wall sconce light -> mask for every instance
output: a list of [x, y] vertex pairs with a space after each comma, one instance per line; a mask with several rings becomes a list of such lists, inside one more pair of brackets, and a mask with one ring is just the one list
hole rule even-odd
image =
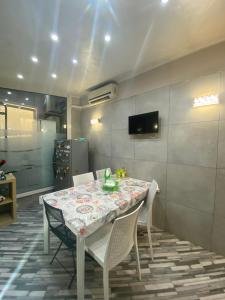
[[91, 125], [96, 125], [100, 123], [101, 121], [101, 119], [99, 118], [95, 118], [97, 119], [91, 119], [90, 122]]
[[195, 98], [193, 103], [193, 107], [198, 107], [210, 105], [214, 105], [219, 104], [219, 96], [217, 95], [207, 95], [209, 96], [198, 97], [200, 98]]

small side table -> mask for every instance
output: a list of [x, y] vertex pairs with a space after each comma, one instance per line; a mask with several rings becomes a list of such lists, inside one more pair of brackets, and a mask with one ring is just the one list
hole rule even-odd
[[7, 196], [6, 194], [6, 199], [1, 202], [0, 203], [0, 226], [7, 225], [12, 223], [16, 221], [16, 178], [11, 174], [7, 174], [6, 176], [6, 180], [0, 180], [0, 186], [5, 185], [9, 185], [8, 194]]

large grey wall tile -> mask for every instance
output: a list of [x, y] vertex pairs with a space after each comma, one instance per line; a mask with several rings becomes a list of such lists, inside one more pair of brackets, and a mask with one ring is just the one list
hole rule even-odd
[[128, 117], [132, 115], [134, 115], [134, 97], [130, 97], [130, 98], [112, 102], [111, 113], [112, 125], [112, 129], [127, 129], [128, 127]]
[[159, 112], [159, 116], [161, 121], [161, 125], [164, 126], [168, 123], [169, 105], [169, 87], [164, 87], [139, 95], [137, 95], [135, 99], [135, 114], [138, 114], [145, 113], [158, 110]]
[[132, 159], [118, 158], [112, 157], [111, 162], [112, 171], [115, 172], [115, 170], [121, 168], [125, 168], [127, 172], [129, 177], [135, 177], [134, 174], [134, 160]]
[[215, 187], [216, 169], [211, 168], [199, 167], [195, 167], [183, 165], [179, 165], [169, 164], [167, 171], [167, 197], [168, 201], [177, 203], [178, 204], [198, 210], [213, 213], [214, 206], [215, 192]]
[[109, 156], [97, 154], [94, 154], [92, 157], [92, 167], [91, 171], [94, 171], [107, 168], [108, 167], [112, 168], [111, 167], [111, 157]]
[[176, 125], [172, 125], [169, 127], [168, 144], [168, 161], [172, 163], [196, 165], [197, 166], [216, 167], [217, 157], [218, 124], [217, 120], [212, 122], [203, 122], [197, 123]]
[[214, 252], [219, 253], [223, 255], [225, 255], [225, 240], [224, 236], [225, 222], [225, 218], [217, 215], [214, 220], [212, 235], [212, 243], [211, 247]]
[[220, 215], [220, 216], [225, 218], [225, 169], [217, 169], [216, 186], [216, 191], [215, 208], [215, 216]]
[[80, 119], [81, 129], [82, 134], [87, 133], [90, 128], [90, 123], [91, 115], [92, 115], [94, 111], [93, 108], [89, 108], [89, 109], [82, 110], [81, 113]]
[[[111, 118], [112, 112], [111, 103], [104, 103], [102, 104], [101, 104], [82, 110], [81, 117], [81, 129], [84, 131], [95, 128], [102, 128], [106, 130], [111, 130]], [[90, 121], [91, 119], [95, 119], [97, 118], [101, 119], [101, 123], [93, 126], [90, 125]]]
[[194, 79], [193, 80], [172, 86], [171, 90], [170, 111], [170, 124], [181, 123], [188, 123], [193, 122], [206, 121], [219, 120], [220, 106], [218, 105], [211, 106], [209, 107], [193, 108], [193, 104], [194, 98], [207, 95], [216, 94], [220, 93], [220, 72], [215, 74], [209, 75]]
[[220, 168], [225, 168], [225, 121], [220, 121], [219, 124], [219, 134], [218, 151], [218, 156], [217, 167]]
[[104, 155], [111, 156], [111, 131], [102, 129], [103, 130], [93, 131], [92, 132], [92, 144], [94, 144], [94, 147], [95, 153]]
[[146, 138], [146, 136], [142, 137], [136, 136], [138, 137], [134, 137], [135, 149], [135, 159], [139, 159], [152, 161], [161, 162], [166, 162], [167, 160], [167, 136], [168, 128], [166, 127], [161, 127], [160, 134], [155, 138]]
[[160, 190], [161, 197], [165, 197], [166, 183], [166, 164], [164, 163], [152, 162], [148, 161], [136, 160], [134, 162], [134, 175], [136, 178], [148, 181], [152, 181], [154, 179], [158, 182]]
[[132, 137], [129, 136], [127, 130], [113, 130], [112, 133], [111, 149], [112, 157], [125, 158], [134, 158], [134, 142], [132, 138]]
[[213, 218], [212, 214], [207, 213], [198, 211], [195, 209], [188, 208], [184, 206], [169, 202], [168, 201], [167, 206], [167, 211], [166, 226], [167, 230], [177, 235], [177, 237], [190, 241], [198, 245], [208, 248], [210, 247], [211, 231], [212, 226]]

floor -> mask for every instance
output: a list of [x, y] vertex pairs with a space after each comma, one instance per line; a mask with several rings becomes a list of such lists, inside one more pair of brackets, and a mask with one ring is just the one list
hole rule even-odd
[[[147, 239], [145, 230], [139, 231], [139, 239], [142, 274], [142, 281], [138, 281], [135, 266], [134, 253], [132, 252], [128, 259], [110, 272], [111, 299], [145, 299], [168, 300], [172, 299], [189, 300], [212, 300], [225, 299], [225, 258], [193, 245], [186, 241], [180, 241], [174, 236], [154, 228], [153, 235], [155, 258], [154, 264], [149, 257]], [[24, 300], [41, 299], [57, 300], [68, 299], [76, 299], [76, 282], [74, 282], [72, 289], [68, 291], [69, 276], [55, 261], [53, 265], [48, 265], [52, 255], [43, 255], [42, 226], [42, 213], [37, 196], [18, 200], [18, 217], [16, 223], [0, 229], [0, 299], [20, 299]], [[96, 262], [86, 257], [86, 299], [103, 299], [102, 278], [102, 271]], [[66, 251], [62, 251], [59, 256], [61, 260], [67, 267], [71, 269], [71, 255]], [[58, 242], [55, 238], [52, 243], [52, 253]]]

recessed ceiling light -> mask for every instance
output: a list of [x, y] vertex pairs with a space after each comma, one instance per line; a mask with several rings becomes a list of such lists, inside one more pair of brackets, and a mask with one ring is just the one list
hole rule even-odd
[[110, 42], [111, 38], [112, 37], [108, 34], [106, 34], [104, 38], [106, 42]]
[[73, 64], [77, 64], [78, 63], [77, 59], [73, 58], [72, 61]]
[[9, 100], [7, 99], [3, 100], [7, 102]]
[[58, 76], [54, 73], [51, 74], [52, 78], [56, 79], [57, 77]]
[[27, 101], [30, 99], [27, 97], [24, 99]]
[[7, 94], [10, 95], [13, 93], [10, 91], [8, 91]]
[[38, 63], [39, 61], [37, 57], [35, 56], [31, 56], [31, 60], [35, 63]]
[[58, 35], [56, 33], [52, 33], [51, 35], [51, 39], [56, 42], [59, 40]]
[[24, 79], [24, 76], [21, 74], [17, 74], [17, 78], [20, 79]]
[[169, 0], [161, 0], [161, 2], [163, 5], [168, 3]]

